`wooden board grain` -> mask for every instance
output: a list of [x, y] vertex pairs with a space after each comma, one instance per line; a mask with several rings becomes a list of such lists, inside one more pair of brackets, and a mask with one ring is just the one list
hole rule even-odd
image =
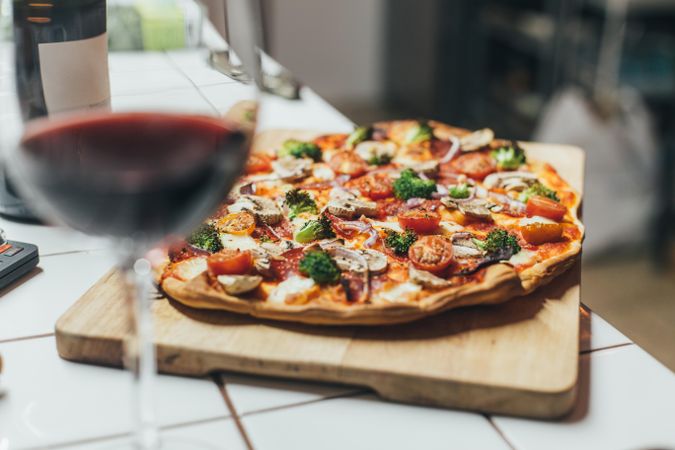
[[[384, 398], [397, 401], [540, 418], [552, 418], [565, 414], [574, 403], [578, 366], [580, 266], [578, 262], [571, 270], [533, 294], [498, 305], [458, 309], [408, 324], [376, 327], [327, 327], [267, 321], [225, 312], [190, 309], [166, 298], [152, 302], [159, 370], [166, 373], [197, 376], [221, 370], [368, 386]], [[62, 316], [56, 326], [58, 352], [63, 358], [88, 363], [118, 366], [122, 365], [122, 341], [126, 325], [125, 304], [121, 280], [116, 272], [112, 271], [97, 283]], [[530, 143], [524, 144], [529, 156], [550, 162], [573, 187], [582, 192], [584, 154], [578, 148]]]

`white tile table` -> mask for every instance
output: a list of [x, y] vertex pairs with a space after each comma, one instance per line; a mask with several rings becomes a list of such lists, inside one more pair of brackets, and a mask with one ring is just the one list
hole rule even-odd
[[[395, 404], [381, 401], [362, 389], [226, 374], [214, 380], [160, 376], [158, 417], [165, 437], [199, 441], [213, 449], [412, 449], [448, 449], [455, 448], [498, 449], [585, 448], [594, 449], [675, 447], [675, 376], [604, 320], [583, 308], [582, 313], [580, 398], [573, 414], [563, 420], [544, 422]], [[52, 334], [55, 321], [113, 263], [102, 242], [60, 228], [1, 221], [10, 238], [39, 244], [42, 256], [40, 266], [28, 280], [0, 292], [0, 350], [6, 362], [2, 382], [9, 394], [0, 400], [0, 450], [39, 448], [105, 449], [124, 441], [130, 432], [128, 375], [120, 370], [77, 364], [61, 360], [56, 353]], [[196, 112], [226, 111], [241, 95], [240, 85], [213, 71], [204, 61], [205, 51], [186, 51], [142, 56], [131, 53], [110, 55], [115, 108], [132, 108], [142, 104], [179, 105]], [[352, 123], [306, 87], [298, 103], [269, 97], [261, 117], [261, 128], [301, 127], [322, 130], [349, 131]]]

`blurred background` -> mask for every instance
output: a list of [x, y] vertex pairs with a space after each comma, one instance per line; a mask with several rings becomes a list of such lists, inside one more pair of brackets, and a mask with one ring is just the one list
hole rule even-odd
[[263, 0], [268, 52], [356, 123], [398, 118], [433, 118], [469, 128], [490, 127], [501, 137], [579, 145], [587, 151], [586, 182], [583, 215], [587, 227], [581, 300], [675, 370], [675, 278], [673, 226], [675, 137], [675, 0]]

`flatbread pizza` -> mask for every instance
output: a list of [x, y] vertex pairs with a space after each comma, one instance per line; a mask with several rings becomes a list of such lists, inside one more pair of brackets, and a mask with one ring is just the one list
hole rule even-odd
[[461, 306], [498, 303], [532, 292], [569, 268], [579, 255], [585, 229], [576, 214], [582, 197], [549, 164], [529, 158], [525, 144], [495, 138], [491, 129], [471, 131], [432, 121], [405, 120], [384, 122], [357, 128], [350, 134], [322, 134], [291, 130], [267, 131], [257, 136], [246, 170], [221, 208], [184, 242], [172, 247], [158, 277], [162, 288], [173, 299], [190, 307], [231, 311], [263, 318], [327, 325], [374, 325], [407, 322]]

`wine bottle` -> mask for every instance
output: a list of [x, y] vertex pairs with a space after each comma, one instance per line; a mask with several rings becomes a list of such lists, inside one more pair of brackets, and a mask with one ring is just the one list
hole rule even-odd
[[[106, 20], [106, 0], [12, 0], [16, 87], [23, 121], [58, 113], [97, 107], [109, 107], [110, 101]], [[34, 218], [16, 192], [3, 167], [0, 176], [0, 213], [26, 219]]]
[[23, 114], [25, 119], [71, 110], [108, 105], [110, 97], [107, 54], [106, 11], [106, 0], [13, 0], [13, 15], [17, 86]]

